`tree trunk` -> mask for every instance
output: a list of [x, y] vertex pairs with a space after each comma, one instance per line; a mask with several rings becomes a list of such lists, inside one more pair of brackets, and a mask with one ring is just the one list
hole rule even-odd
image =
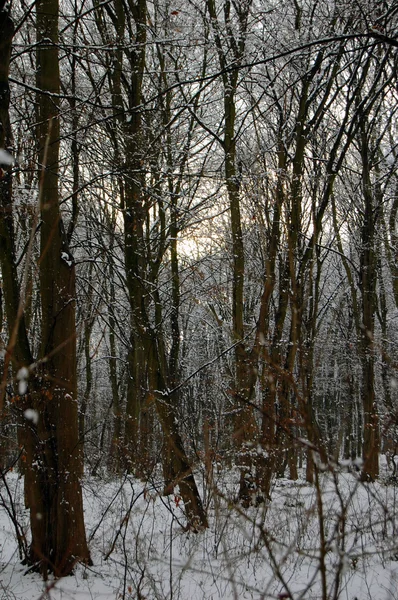
[[59, 207], [58, 186], [59, 126], [58, 5], [57, 0], [40, 0], [37, 4], [37, 88], [46, 93], [37, 95], [39, 163], [41, 167], [40, 180], [41, 239], [39, 272], [42, 314], [41, 347], [38, 370], [32, 390], [32, 408], [36, 411], [27, 425], [27, 441], [26, 445], [27, 465], [25, 482], [27, 503], [30, 510], [32, 537], [29, 561], [46, 577], [49, 570], [60, 576], [70, 573], [77, 561], [90, 562], [84, 527], [82, 495], [80, 480], [83, 473], [82, 452], [78, 429], [75, 308], [75, 264], [67, 244]]
[[[146, 210], [143, 192], [145, 185], [144, 161], [145, 143], [140, 106], [142, 101], [142, 87], [146, 56], [146, 0], [138, 0], [133, 17], [135, 22], [137, 50], [131, 57], [132, 70], [129, 103], [130, 114], [124, 125], [125, 129], [126, 172], [124, 179], [125, 266], [131, 316], [131, 343], [129, 357], [129, 387], [126, 411], [125, 443], [128, 460], [137, 473], [145, 477], [151, 460], [148, 453], [150, 414], [150, 407], [145, 405], [154, 397], [157, 414], [163, 431], [165, 446], [163, 461], [166, 483], [165, 488], [169, 494], [177, 484], [185, 507], [188, 527], [197, 530], [208, 525], [191, 467], [180, 436], [175, 415], [176, 396], [171, 400], [167, 391], [173, 383], [170, 379], [162, 330], [162, 318], [157, 311], [161, 308], [157, 298], [156, 284], [151, 293], [155, 299], [155, 331], [151, 324], [147, 306], [149, 296], [145, 287], [150, 259], [147, 241], [144, 237]], [[179, 295], [175, 248], [171, 247], [173, 287], [172, 346], [170, 364], [175, 378], [179, 346], [178, 313]], [[156, 283], [156, 276], [151, 275], [152, 281]]]
[[[251, 1], [247, 2], [239, 11], [235, 5], [239, 24], [239, 31], [236, 40], [228, 29], [231, 5], [225, 4], [224, 17], [229, 39], [225, 49], [220, 33], [221, 29], [214, 0], [207, 0], [207, 7], [210, 17], [222, 75], [224, 100], [224, 136], [222, 145], [225, 159], [225, 184], [228, 197], [231, 226], [232, 274], [232, 327], [235, 346], [235, 375], [233, 385], [234, 406], [233, 439], [237, 464], [240, 469], [239, 500], [247, 507], [252, 501], [255, 490], [256, 477], [251, 448], [256, 445], [258, 438], [258, 430], [251, 402], [251, 393], [254, 387], [253, 376], [258, 371], [254, 368], [244, 340], [244, 287], [245, 269], [244, 246], [241, 215], [240, 176], [236, 160], [236, 95], [239, 73], [239, 64], [243, 58], [245, 50], [248, 19]], [[232, 52], [237, 68], [230, 73], [225, 69], [229, 60], [228, 55]]]
[[[12, 200], [12, 165], [6, 162], [0, 162], [0, 262], [2, 275], [5, 307], [5, 315], [7, 319], [9, 334], [9, 341], [5, 358], [0, 391], [0, 414], [3, 414], [5, 392], [8, 374], [8, 366], [11, 361], [17, 368], [25, 364], [29, 365], [32, 361], [29, 343], [26, 333], [25, 320], [20, 294], [16, 264], [15, 245]], [[12, 149], [13, 143], [9, 115], [10, 92], [8, 79], [9, 75], [9, 64], [12, 40], [14, 33], [14, 24], [7, 10], [3, 9], [0, 12], [0, 148], [9, 154], [8, 158], [12, 160]]]
[[167, 494], [173, 493], [174, 488], [178, 486], [181, 497], [183, 501], [188, 525], [188, 528], [197, 531], [206, 528], [208, 525], [207, 519], [198, 489], [195, 480], [189, 460], [186, 454], [175, 417], [173, 405], [175, 398], [167, 397], [166, 395], [156, 400], [157, 412], [164, 432], [166, 461], [168, 476], [167, 486], [165, 490]]
[[366, 119], [362, 119], [361, 128], [362, 181], [364, 200], [364, 220], [361, 233], [361, 257], [360, 285], [362, 296], [362, 320], [361, 343], [360, 347], [362, 367], [362, 401], [364, 422], [363, 427], [363, 460], [362, 479], [366, 481], [373, 481], [379, 476], [379, 463], [380, 441], [378, 417], [375, 390], [375, 360], [374, 337], [374, 325], [376, 306], [377, 261], [375, 243], [375, 231], [377, 215], [372, 188], [370, 170], [370, 159], [368, 155], [368, 140], [365, 129]]
[[120, 384], [118, 380], [117, 358], [116, 351], [116, 338], [115, 331], [116, 323], [113, 311], [115, 303], [115, 286], [113, 278], [113, 264], [110, 276], [109, 325], [109, 341], [110, 355], [108, 363], [110, 381], [111, 385], [113, 417], [113, 428], [111, 446], [110, 451], [111, 467], [116, 473], [120, 473], [122, 465], [122, 409], [120, 399]]
[[[139, 108], [142, 96], [142, 86], [145, 67], [146, 51], [146, 0], [138, 0], [134, 14], [136, 30], [135, 41], [138, 48], [131, 55], [131, 84], [129, 90], [129, 117], [124, 124], [125, 134], [126, 170], [124, 177], [124, 207], [125, 261], [126, 277], [129, 296], [131, 329], [129, 357], [129, 375], [127, 396], [125, 438], [126, 457], [131, 468], [135, 468], [138, 475], [142, 474], [138, 450], [139, 446], [140, 417], [141, 409], [145, 399], [146, 364], [148, 357], [147, 331], [144, 283], [145, 279], [146, 251], [144, 240], [144, 210], [142, 192], [144, 186], [142, 162], [144, 144], [141, 112]], [[120, 21], [124, 21], [118, 9], [120, 3], [116, 3], [116, 10]], [[120, 29], [118, 36], [123, 35]]]

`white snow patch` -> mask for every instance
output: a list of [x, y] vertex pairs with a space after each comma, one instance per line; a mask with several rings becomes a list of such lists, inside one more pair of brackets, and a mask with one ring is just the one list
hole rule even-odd
[[69, 254], [65, 252], [62, 252], [61, 255], [61, 259], [65, 261], [68, 266], [71, 267], [73, 263], [73, 262], [71, 259]]
[[27, 379], [29, 376], [29, 372], [28, 368], [24, 366], [19, 369], [16, 375], [17, 380]]
[[21, 367], [18, 371], [16, 375], [16, 378], [18, 382], [18, 393], [21, 395], [25, 394], [27, 390], [28, 384], [27, 386], [27, 381], [29, 377], [29, 370], [25, 367]]
[[36, 410], [29, 408], [31, 409], [26, 409], [24, 412], [24, 416], [26, 419], [31, 421], [36, 425], [38, 424], [39, 416], [38, 412]]
[[0, 164], [7, 166], [10, 166], [14, 164], [15, 160], [13, 156], [8, 152], [4, 149], [0, 148]]
[[19, 395], [24, 395], [27, 391], [28, 386], [26, 380], [20, 380], [18, 384], [18, 391]]

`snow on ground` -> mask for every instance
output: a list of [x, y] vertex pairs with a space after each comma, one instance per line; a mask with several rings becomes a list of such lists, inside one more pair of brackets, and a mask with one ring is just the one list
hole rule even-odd
[[[355, 473], [345, 472], [320, 474], [318, 485], [308, 485], [302, 480], [294, 483], [286, 479], [276, 480], [272, 495], [272, 502], [267, 506], [240, 511], [231, 500], [231, 473], [215, 475], [214, 487], [204, 486], [203, 492], [209, 512], [210, 529], [199, 534], [185, 532], [181, 502], [175, 497], [163, 498], [160, 493], [160, 479], [146, 485], [129, 477], [119, 481], [91, 477], [84, 481], [85, 511], [86, 525], [94, 566], [87, 568], [80, 565], [73, 576], [44, 585], [37, 574], [27, 574], [19, 560], [13, 525], [4, 508], [4, 502], [11, 506], [4, 483], [0, 484], [3, 500], [0, 512], [0, 600], [37, 600], [42, 597], [57, 600], [130, 600], [134, 599], [163, 600], [272, 599], [317, 600], [387, 600], [398, 599], [398, 497], [398, 488], [391, 484], [360, 484]], [[28, 517], [22, 506], [22, 480], [13, 472], [6, 476], [19, 521], [28, 530]]]

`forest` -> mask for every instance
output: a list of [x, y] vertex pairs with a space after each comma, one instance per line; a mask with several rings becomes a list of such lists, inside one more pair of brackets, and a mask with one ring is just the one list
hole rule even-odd
[[[4, 598], [64, 598], [58, 581], [99, 581], [112, 561], [113, 591], [89, 591], [107, 598], [206, 598], [398, 599], [397, 585], [398, 381], [398, 0], [0, 0], [0, 547], [0, 579]], [[37, 587], [31, 597], [6, 582], [8, 569]], [[382, 569], [385, 582], [366, 579]], [[13, 557], [1, 554], [10, 543]]]

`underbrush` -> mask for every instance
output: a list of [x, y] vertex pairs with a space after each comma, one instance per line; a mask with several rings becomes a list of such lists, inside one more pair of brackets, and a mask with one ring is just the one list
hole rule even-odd
[[23, 487], [21, 478], [15, 473], [7, 473], [8, 492], [2, 482], [2, 509], [0, 513], [0, 599], [36, 599], [43, 597], [58, 599], [164, 599], [187, 600], [246, 599], [382, 600], [398, 598], [397, 487], [382, 480], [373, 484], [360, 483], [356, 473], [343, 468], [318, 473], [314, 485], [278, 478], [274, 483], [271, 503], [243, 510], [234, 501], [234, 473], [220, 470], [211, 489], [202, 489], [208, 503], [209, 528], [201, 533], [186, 532], [182, 501], [177, 494], [163, 498], [160, 478], [144, 484], [127, 475], [119, 480], [91, 477], [84, 480], [85, 512], [87, 531], [94, 567], [77, 566], [74, 576], [44, 586], [38, 576], [26, 573], [18, 555], [13, 515], [18, 519], [18, 526], [28, 541], [28, 516], [23, 507]]

